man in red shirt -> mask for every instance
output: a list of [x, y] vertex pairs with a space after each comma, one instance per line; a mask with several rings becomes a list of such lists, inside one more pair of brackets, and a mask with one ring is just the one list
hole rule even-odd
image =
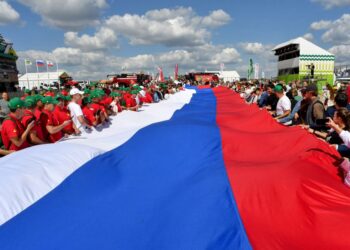
[[96, 90], [92, 92], [91, 91], [90, 97], [92, 101], [92, 102], [90, 105], [90, 109], [93, 113], [96, 118], [97, 116], [97, 124], [101, 124], [106, 120], [106, 116], [105, 114], [106, 112], [104, 106], [103, 107], [100, 103], [100, 94]]
[[50, 96], [42, 98], [42, 101], [44, 105], [43, 113], [44, 115], [44, 125], [46, 130], [43, 134], [47, 136], [47, 140], [53, 143], [59, 141], [63, 136], [62, 130], [69, 124], [73, 121], [69, 120], [65, 121], [60, 125], [57, 119], [53, 114], [54, 106], [57, 102], [55, 99]]
[[31, 131], [30, 131], [28, 139], [31, 144], [38, 145], [46, 143], [40, 122], [36, 118], [34, 114], [34, 112], [36, 105], [36, 101], [34, 96], [28, 96], [25, 100], [25, 104], [26, 108], [24, 112], [24, 115], [21, 120], [23, 126], [26, 128], [31, 121], [35, 121], [35, 124]]
[[94, 110], [92, 107], [92, 101], [90, 97], [85, 97], [82, 102], [83, 106], [83, 109], [82, 109], [85, 120], [88, 122], [88, 125], [96, 127], [98, 125], [97, 120], [98, 120], [98, 116], [94, 114]]
[[[53, 112], [54, 115], [57, 119], [60, 125], [67, 121], [71, 120], [71, 116], [69, 111], [66, 106], [66, 101], [68, 98], [68, 96], [64, 96], [60, 94], [59, 93], [56, 97], [57, 102], [58, 102]], [[62, 131], [63, 133], [71, 135], [72, 134], [79, 133], [74, 129], [73, 124], [74, 123], [70, 123], [65, 127], [64, 127]]]
[[6, 150], [10, 150], [17, 151], [26, 148], [30, 146], [27, 140], [27, 138], [31, 130], [35, 126], [35, 121], [31, 121], [26, 128], [22, 125], [21, 120], [24, 114], [24, 108], [25, 104], [24, 101], [19, 98], [14, 98], [9, 101], [9, 105], [10, 113], [4, 121], [2, 125], [1, 135], [4, 146]]

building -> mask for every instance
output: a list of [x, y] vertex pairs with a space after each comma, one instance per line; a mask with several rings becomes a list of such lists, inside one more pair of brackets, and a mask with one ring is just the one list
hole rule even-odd
[[278, 58], [278, 79], [287, 82], [287, 83], [294, 80], [299, 80], [311, 82], [316, 82], [320, 88], [327, 83], [334, 84], [334, 63], [335, 59], [334, 55], [301, 37], [289, 41], [281, 44], [275, 47], [273, 50]]
[[35, 87], [39, 89], [41, 87], [43, 87], [43, 85], [48, 86], [53, 86], [55, 85], [60, 86], [72, 79], [66, 72], [62, 71], [57, 71], [59, 72], [47, 72], [31, 73], [27, 73], [19, 77], [19, 87], [22, 88], [31, 89]]
[[12, 47], [12, 43], [9, 43], [4, 40], [0, 33], [0, 91], [14, 91], [15, 87], [18, 83], [18, 72], [16, 64], [16, 62], [18, 58], [15, 51]]

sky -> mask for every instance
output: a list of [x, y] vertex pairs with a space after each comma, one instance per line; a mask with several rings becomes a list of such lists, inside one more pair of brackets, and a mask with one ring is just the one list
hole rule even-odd
[[19, 57], [17, 64], [20, 72], [25, 73], [24, 59], [33, 60], [33, 65], [28, 67], [28, 72], [36, 72], [35, 59], [54, 61], [60, 70], [64, 70], [78, 80], [94, 80], [106, 78], [107, 74], [119, 73], [123, 71], [132, 72], [157, 72], [157, 67], [162, 67], [166, 75], [173, 75], [175, 64], [179, 65], [180, 75], [192, 71], [219, 70], [222, 63], [226, 70], [237, 70], [242, 77], [246, 76], [250, 58], [260, 65], [260, 72], [264, 72], [266, 77], [275, 77], [277, 69], [276, 59], [272, 51], [274, 46], [294, 38], [301, 36], [328, 50], [336, 56], [336, 64], [350, 64], [350, 0], [253, 0], [249, 1], [227, 0], [204, 1], [196, 0], [183, 0], [179, 1], [161, 0], [135, 1], [101, 0], [0, 0], [0, 32], [6, 40], [11, 42]]

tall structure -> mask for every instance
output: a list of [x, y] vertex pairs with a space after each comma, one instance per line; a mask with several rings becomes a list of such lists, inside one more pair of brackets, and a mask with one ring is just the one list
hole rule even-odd
[[18, 83], [18, 72], [16, 62], [18, 58], [15, 51], [12, 46], [14, 44], [6, 42], [4, 38], [3, 38], [0, 33], [0, 91], [13, 91]]
[[320, 88], [327, 83], [334, 84], [334, 63], [335, 59], [334, 55], [316, 45], [301, 37], [289, 41], [281, 44], [275, 47], [273, 50], [278, 58], [278, 79], [287, 82], [298, 80], [312, 82], [316, 82]]

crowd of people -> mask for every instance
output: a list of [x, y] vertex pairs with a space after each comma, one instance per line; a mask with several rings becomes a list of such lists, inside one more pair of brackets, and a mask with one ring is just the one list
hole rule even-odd
[[116, 115], [124, 110], [137, 111], [146, 103], [156, 103], [168, 98], [168, 96], [184, 89], [181, 83], [163, 83], [149, 82], [151, 83], [136, 84], [120, 87], [93, 83], [84, 89], [79, 89], [79, 86], [68, 89], [63, 89], [56, 93], [51, 90], [43, 91], [39, 92], [35, 89], [25, 91], [22, 97], [18, 97], [10, 98], [8, 93], [3, 92], [0, 101], [0, 157], [4, 156], [31, 146], [57, 142], [70, 136], [78, 136], [85, 133], [91, 133], [95, 130], [102, 130], [110, 125], [111, 121], [110, 117]]
[[346, 185], [350, 187], [350, 162], [349, 164], [350, 153], [350, 85], [343, 83], [334, 86], [327, 84], [319, 90], [319, 86], [315, 83], [296, 81], [289, 83], [268, 81], [263, 83], [253, 82], [235, 83], [230, 83], [228, 86], [240, 94], [240, 95], [249, 105], [258, 105], [261, 109], [265, 109], [280, 123], [287, 126], [299, 126], [307, 130], [312, 134], [325, 141], [335, 148], [344, 159], [341, 165], [344, 172], [344, 181]]

